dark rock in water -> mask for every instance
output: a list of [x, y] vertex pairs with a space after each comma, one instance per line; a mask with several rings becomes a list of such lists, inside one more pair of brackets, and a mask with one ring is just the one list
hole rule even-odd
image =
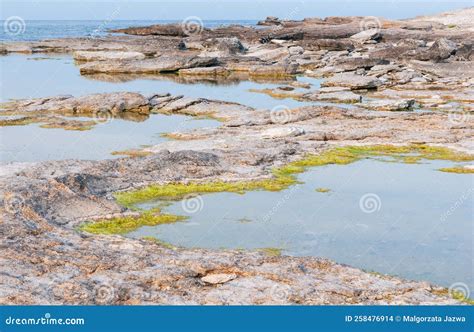
[[144, 27], [134, 27], [122, 29], [109, 30], [112, 32], [117, 33], [124, 33], [134, 35], [153, 35], [164, 36], [183, 37], [188, 36], [185, 29], [179, 24], [165, 24], [163, 25], [155, 25]]
[[266, 26], [280, 25], [283, 22], [276, 17], [272, 16], [268, 16], [265, 20], [257, 22], [257, 25]]

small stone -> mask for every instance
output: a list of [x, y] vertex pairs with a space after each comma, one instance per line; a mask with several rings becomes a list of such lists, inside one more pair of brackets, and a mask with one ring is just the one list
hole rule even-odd
[[219, 274], [210, 274], [205, 276], [201, 278], [202, 281], [209, 284], [222, 284], [228, 282], [237, 278], [237, 274], [229, 274], [221, 273]]

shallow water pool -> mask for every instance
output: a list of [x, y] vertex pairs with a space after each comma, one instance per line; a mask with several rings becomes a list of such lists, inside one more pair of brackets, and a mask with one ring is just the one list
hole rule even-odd
[[[174, 95], [184, 95], [188, 97], [204, 98], [236, 102], [256, 108], [272, 109], [274, 107], [283, 105], [291, 108], [310, 104], [287, 98], [283, 100], [273, 98], [264, 94], [248, 91], [252, 89], [274, 88], [285, 84], [271, 83], [259, 83], [251, 81], [234, 81], [223, 84], [216, 84], [212, 82], [198, 81], [191, 82], [190, 79], [180, 78], [175, 75], [104, 75], [82, 76], [70, 55], [46, 55], [42, 54], [26, 55], [13, 54], [6, 56], [0, 56], [0, 65], [3, 84], [0, 101], [4, 102], [13, 99], [36, 98], [67, 94], [77, 96], [95, 93], [125, 91], [141, 93], [145, 95], [155, 93], [170, 93]], [[308, 83], [312, 83], [314, 88], [318, 88], [321, 80], [308, 78], [298, 78]]]
[[[242, 195], [230, 193], [219, 193], [204, 195], [181, 202], [176, 202], [165, 208], [165, 212], [189, 217], [187, 221], [152, 227], [142, 227], [128, 235], [134, 237], [152, 236], [179, 246], [213, 248], [281, 248], [284, 254], [300, 256], [313, 256], [324, 257], [360, 268], [417, 280], [428, 280], [447, 287], [456, 282], [466, 283], [473, 290], [472, 257], [473, 184], [471, 175], [445, 173], [436, 170], [452, 163], [437, 161], [420, 164], [404, 164], [371, 160], [365, 160], [343, 166], [334, 165], [312, 168], [297, 178], [305, 183], [277, 192], [254, 191]], [[154, 207], [160, 202], [149, 202], [139, 206], [146, 208]], [[328, 188], [329, 192], [317, 192], [317, 188]]]
[[[138, 122], [115, 118], [103, 123], [99, 123], [90, 130], [82, 131], [76, 131], [52, 128], [42, 128], [37, 124], [18, 126], [0, 127], [0, 161], [5, 162], [25, 162], [51, 160], [76, 159], [93, 159], [97, 160], [118, 157], [111, 155], [111, 152], [138, 148], [143, 145], [153, 145], [167, 140], [160, 134], [176, 131], [185, 131], [198, 128], [220, 126], [219, 122], [215, 120], [200, 119], [179, 115], [170, 115], [152, 114], [148, 119]], [[78, 118], [89, 122], [92, 118]]]

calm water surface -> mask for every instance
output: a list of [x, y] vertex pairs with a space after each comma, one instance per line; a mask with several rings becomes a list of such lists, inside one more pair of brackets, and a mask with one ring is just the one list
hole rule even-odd
[[[314, 168], [298, 177], [304, 183], [280, 192], [255, 191], [244, 194], [222, 193], [203, 195], [191, 201], [174, 203], [164, 210], [170, 213], [188, 216], [188, 221], [152, 227], [143, 227], [128, 235], [132, 237], [152, 236], [177, 245], [188, 247], [221, 248], [240, 248], [251, 249], [269, 247], [281, 248], [285, 254], [300, 256], [320, 256], [361, 268], [418, 280], [427, 280], [446, 286], [456, 282], [466, 283], [473, 289], [472, 257], [473, 239], [472, 227], [474, 186], [470, 176], [435, 171], [449, 163], [439, 161], [414, 165], [366, 160], [344, 166], [333, 165]], [[156, 206], [160, 202], [149, 202], [141, 205], [144, 209]], [[320, 187], [332, 189], [329, 193], [315, 192]]]
[[[240, 81], [229, 84], [220, 85], [212, 83], [182, 83], [169, 76], [138, 78], [128, 81], [108, 82], [81, 76], [71, 57], [66, 55], [50, 56], [37, 54], [33, 55], [12, 55], [0, 57], [1, 78], [2, 82], [0, 101], [4, 102], [12, 99], [35, 98], [68, 94], [76, 96], [104, 92], [131, 91], [145, 94], [169, 92], [174, 95], [181, 95], [237, 102], [260, 109], [270, 109], [274, 107], [297, 107], [309, 104], [289, 99], [280, 100], [261, 93], [250, 92], [249, 89], [273, 88], [282, 85], [244, 81]], [[219, 123], [213, 120], [198, 120], [190, 117], [176, 116], [152, 115], [147, 121], [135, 122], [116, 119], [104, 124], [100, 124], [91, 130], [82, 132], [59, 129], [44, 129], [35, 124], [26, 126], [0, 127], [0, 153], [2, 162], [53, 160], [74, 158], [87, 159], [102, 159], [111, 157], [110, 152], [131, 148], [136, 148], [141, 145], [156, 144], [165, 139], [158, 136], [162, 133], [206, 127], [217, 127]], [[298, 79], [313, 84], [315, 88], [319, 87], [319, 80], [307, 78]]]

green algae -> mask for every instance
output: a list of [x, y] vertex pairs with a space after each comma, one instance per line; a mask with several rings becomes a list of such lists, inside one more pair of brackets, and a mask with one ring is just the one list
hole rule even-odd
[[423, 160], [445, 160], [459, 162], [474, 161], [474, 156], [458, 152], [442, 147], [429, 146], [422, 144], [411, 144], [402, 146], [386, 145], [364, 146], [350, 146], [334, 148], [323, 152], [317, 155], [310, 154], [299, 160], [278, 168], [272, 169], [272, 178], [253, 181], [228, 182], [220, 181], [206, 182], [172, 183], [161, 185], [152, 185], [135, 191], [115, 193], [115, 197], [120, 205], [131, 207], [137, 203], [148, 201], [153, 199], [174, 200], [179, 200], [190, 194], [204, 194], [222, 192], [231, 192], [241, 194], [254, 190], [277, 191], [283, 190], [298, 182], [295, 175], [303, 172], [310, 167], [330, 165], [346, 165], [364, 159], [370, 158], [378, 160], [411, 163], [417, 163]]
[[168, 249], [175, 250], [177, 249], [177, 247], [165, 241], [163, 241], [159, 239], [152, 236], [145, 236], [141, 238], [146, 241], [151, 242], [160, 246]]
[[439, 171], [451, 173], [464, 174], [474, 174], [474, 169], [472, 168], [468, 168], [457, 166], [453, 167], [440, 168]]
[[321, 193], [328, 193], [332, 190], [328, 188], [324, 188], [320, 187], [322, 188], [316, 188], [315, 191]]
[[281, 248], [269, 247], [265, 247], [267, 248], [263, 248], [257, 249], [260, 251], [264, 253], [269, 256], [273, 257], [277, 257], [281, 256], [282, 250]]
[[143, 226], [155, 226], [161, 224], [165, 224], [172, 223], [186, 219], [187, 217], [168, 214], [161, 214], [158, 212], [146, 212], [136, 216], [132, 216], [118, 217], [87, 222], [79, 226], [79, 230], [94, 234], [104, 234], [108, 235], [115, 234], [125, 234], [135, 230]]

